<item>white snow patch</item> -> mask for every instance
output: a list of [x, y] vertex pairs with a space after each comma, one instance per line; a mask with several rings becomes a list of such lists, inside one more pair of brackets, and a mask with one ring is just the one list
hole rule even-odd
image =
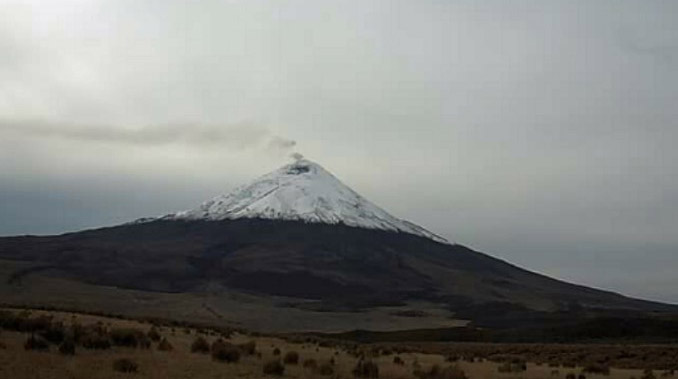
[[[179, 212], [154, 219], [177, 220], [221, 220], [247, 218], [294, 220], [317, 223], [337, 224], [341, 223], [350, 226], [408, 233], [429, 238], [442, 243], [450, 243], [446, 239], [410, 222], [396, 218], [364, 198], [344, 184], [318, 164], [305, 159], [301, 159], [264, 176], [225, 195], [219, 196], [204, 203], [195, 209]], [[140, 222], [148, 222], [147, 218]]]

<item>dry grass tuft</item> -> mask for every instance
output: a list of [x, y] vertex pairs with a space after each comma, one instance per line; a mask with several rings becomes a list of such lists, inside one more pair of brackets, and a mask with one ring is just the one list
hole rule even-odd
[[238, 347], [230, 343], [226, 342], [220, 338], [213, 343], [211, 347], [211, 353], [213, 360], [223, 362], [231, 363], [235, 363], [239, 361], [241, 353]]
[[360, 360], [354, 368], [352, 372], [355, 377], [364, 378], [379, 378], [379, 368], [377, 364], [371, 361]]
[[158, 345], [157, 349], [160, 351], [171, 351], [173, 350], [173, 346], [167, 339], [163, 337], [158, 344]]
[[318, 374], [322, 375], [323, 376], [330, 376], [334, 374], [334, 366], [330, 362], [326, 362], [322, 364], [321, 364], [318, 369]]
[[284, 365], [279, 361], [281, 360], [271, 360], [273, 361], [269, 361], [263, 365], [263, 373], [269, 375], [282, 376], [284, 373], [285, 369]]
[[118, 372], [127, 373], [134, 373], [138, 372], [138, 364], [134, 361], [128, 358], [122, 358], [116, 359], [113, 363], [113, 370]]
[[195, 339], [191, 345], [191, 352], [196, 353], [208, 354], [210, 351], [210, 346], [206, 339], [204, 337], [200, 336]]
[[156, 342], [160, 341], [161, 337], [161, 336], [158, 330], [154, 325], [148, 332], [147, 334], [148, 338], [155, 342]]
[[442, 368], [437, 365], [433, 365], [428, 371], [415, 370], [413, 375], [420, 379], [467, 379], [466, 373], [456, 365], [449, 366]]
[[75, 351], [76, 347], [74, 342], [72, 340], [68, 339], [66, 340], [65, 340], [60, 344], [58, 349], [60, 354], [67, 355], [75, 355]]
[[586, 366], [585, 366], [582, 371], [586, 373], [588, 373], [607, 376], [610, 375], [610, 369], [608, 366], [601, 364], [590, 364]]
[[27, 339], [24, 344], [24, 349], [26, 350], [45, 351], [49, 350], [49, 343], [44, 339], [40, 337], [34, 336], [33, 335], [28, 338]]
[[317, 369], [318, 365], [317, 361], [314, 359], [305, 359], [303, 362], [303, 366], [304, 368], [313, 369], [313, 370]]
[[294, 365], [298, 364], [299, 360], [299, 354], [295, 351], [290, 351], [285, 354], [283, 361], [284, 363], [290, 365]]
[[150, 348], [151, 343], [149, 338], [141, 331], [136, 329], [124, 328], [118, 328], [116, 329], [112, 329], [109, 334], [111, 341], [113, 345], [126, 347], [141, 348]]
[[249, 341], [249, 342], [242, 344], [237, 345], [240, 349], [244, 355], [255, 355], [256, 353], [256, 342], [254, 341]]

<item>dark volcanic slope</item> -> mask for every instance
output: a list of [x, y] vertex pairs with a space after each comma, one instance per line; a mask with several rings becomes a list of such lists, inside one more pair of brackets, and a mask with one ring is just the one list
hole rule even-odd
[[159, 221], [127, 225], [48, 237], [18, 237], [0, 238], [0, 259], [30, 261], [34, 268], [15, 273], [15, 278], [41, 270], [91, 283], [156, 291], [200, 291], [210, 283], [218, 282], [230, 287], [261, 293], [323, 300], [336, 303], [348, 299], [366, 304], [381, 304], [410, 299], [432, 300], [460, 308], [485, 303], [513, 303], [533, 309], [554, 310], [576, 307], [646, 310], [669, 310], [672, 306], [632, 299], [616, 294], [569, 284], [527, 271], [459, 245], [449, 245], [412, 235], [334, 225], [252, 219], [227, 221]]

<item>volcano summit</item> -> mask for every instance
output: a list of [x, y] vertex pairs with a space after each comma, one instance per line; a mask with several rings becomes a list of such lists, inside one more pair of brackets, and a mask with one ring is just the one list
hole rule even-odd
[[161, 218], [165, 220], [205, 220], [209, 221], [232, 220], [246, 218], [252, 219], [287, 220], [301, 221], [310, 223], [341, 224], [354, 227], [408, 233], [429, 238], [439, 242], [448, 241], [412, 223], [396, 218], [364, 198], [344, 184], [318, 164], [304, 159], [300, 159], [229, 193], [206, 202], [196, 209], [171, 214]]
[[[99, 302], [97, 307], [110, 311], [128, 311], [146, 315], [167, 315], [189, 319], [208, 318], [267, 329], [277, 329], [269, 325], [253, 324], [252, 303], [262, 304], [261, 299], [274, 299], [255, 309], [258, 315], [264, 308], [272, 310], [261, 322], [275, 322], [286, 310], [296, 325], [301, 320], [340, 311], [367, 311], [379, 308], [419, 311], [422, 303], [448, 312], [444, 319], [459, 318], [480, 322], [488, 317], [541, 316], [566, 312], [641, 312], [674, 310], [673, 306], [630, 298], [614, 293], [567, 283], [525, 270], [490, 256], [450, 242], [419, 226], [395, 217], [362, 197], [316, 163], [302, 159], [281, 168], [227, 194], [208, 201], [194, 209], [111, 227], [53, 236], [28, 236], [0, 238], [0, 253], [5, 281], [0, 292], [8, 302], [92, 307], [92, 300], [81, 295], [105, 296], [115, 305]], [[325, 318], [313, 328], [341, 328]], [[423, 318], [416, 327], [430, 327], [429, 320]], [[188, 310], [187, 303], [199, 305], [200, 310]], [[351, 321], [349, 326], [357, 328], [363, 324]], [[61, 291], [52, 290], [58, 281]], [[343, 312], [340, 320], [349, 319]]]

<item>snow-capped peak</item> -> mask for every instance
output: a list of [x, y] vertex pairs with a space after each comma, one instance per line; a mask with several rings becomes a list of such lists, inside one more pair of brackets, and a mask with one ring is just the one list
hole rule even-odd
[[204, 203], [197, 208], [164, 216], [162, 219], [182, 220], [218, 220], [248, 218], [279, 219], [284, 220], [299, 220], [307, 222], [335, 224], [342, 223], [349, 226], [403, 232], [425, 237], [444, 243], [450, 242], [419, 226], [393, 216], [367, 200], [345, 185], [321, 166], [306, 159], [298, 160], [234, 190], [228, 194], [217, 197]]

